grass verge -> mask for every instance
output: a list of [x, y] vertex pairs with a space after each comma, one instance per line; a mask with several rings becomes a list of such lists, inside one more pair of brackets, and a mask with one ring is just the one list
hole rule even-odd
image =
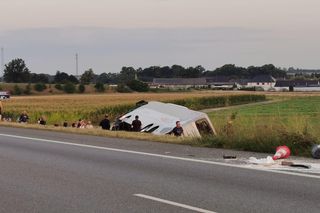
[[192, 141], [181, 138], [176, 137], [170, 135], [160, 136], [144, 133], [129, 132], [121, 131], [109, 131], [103, 130], [99, 128], [87, 129], [83, 129], [67, 127], [68, 128], [61, 127], [57, 127], [49, 125], [48, 126], [44, 126], [36, 124], [26, 124], [6, 122], [1, 122], [0, 125], [3, 126], [8, 127], [21, 128], [41, 130], [60, 132], [77, 134], [86, 135], [90, 135], [106, 137], [119, 138], [139, 140], [148, 141], [152, 141], [164, 143], [183, 144], [189, 144], [193, 143]]
[[282, 145], [287, 145], [291, 150], [293, 155], [310, 156], [310, 151], [313, 144], [319, 144], [320, 132], [317, 130], [320, 123], [320, 97], [315, 96], [311, 97], [292, 97], [286, 100], [263, 105], [249, 106], [245, 106], [234, 109], [229, 109], [208, 113], [219, 135], [214, 138], [204, 138], [196, 142], [201, 145], [209, 147], [229, 148], [233, 149], [258, 152], [266, 152], [273, 153], [276, 147]]

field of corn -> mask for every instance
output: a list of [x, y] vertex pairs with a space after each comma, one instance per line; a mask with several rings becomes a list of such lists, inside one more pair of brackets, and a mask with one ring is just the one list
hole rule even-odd
[[141, 100], [150, 101], [154, 100], [161, 101], [172, 101], [181, 104], [180, 101], [190, 100], [183, 105], [190, 107], [196, 103], [198, 107], [199, 103], [193, 98], [216, 97], [220, 98], [228, 95], [244, 95], [248, 93], [244, 93], [198, 92], [187, 92], [183, 93], [145, 93], [121, 94], [117, 93], [105, 94], [93, 94], [71, 95], [34, 96], [23, 96], [13, 97], [9, 100], [3, 101], [4, 109], [4, 114], [6, 117], [10, 117], [15, 121], [22, 112], [27, 112], [30, 118], [30, 123], [35, 123], [39, 117], [44, 116], [46, 117], [49, 124], [60, 124], [64, 121], [73, 122], [79, 119], [86, 119], [96, 123], [102, 118], [105, 113], [107, 113], [113, 118], [120, 115], [133, 107], [135, 103]]
[[[209, 113], [209, 116], [218, 133], [215, 137], [196, 139], [187, 139], [163, 138], [151, 136], [143, 134], [138, 135], [130, 133], [123, 134], [99, 132], [99, 130], [88, 130], [88, 134], [107, 135], [105, 136], [133, 138], [147, 140], [166, 141], [198, 145], [209, 147], [228, 148], [242, 150], [273, 153], [276, 146], [285, 144], [292, 148], [293, 154], [306, 156], [310, 156], [310, 148], [313, 143], [319, 143], [320, 133], [317, 129], [320, 124], [320, 93], [267, 93], [235, 92], [219, 92], [208, 91], [204, 92], [162, 93], [107, 94], [36, 96], [13, 97], [12, 99], [3, 102], [4, 108], [4, 115], [16, 119], [22, 111], [26, 111], [30, 117], [30, 123], [36, 123], [37, 118], [43, 115], [46, 116], [49, 124], [57, 124], [61, 125], [63, 121], [73, 122], [81, 118], [93, 121], [96, 125], [106, 112], [113, 118], [121, 114], [134, 107], [136, 102], [142, 100], [148, 101], [155, 100], [176, 103], [197, 110], [209, 108], [226, 107], [221, 110]], [[266, 100], [272, 100], [277, 102], [262, 105], [250, 106], [239, 106], [230, 109], [225, 106], [230, 106], [254, 102], [263, 101]]]

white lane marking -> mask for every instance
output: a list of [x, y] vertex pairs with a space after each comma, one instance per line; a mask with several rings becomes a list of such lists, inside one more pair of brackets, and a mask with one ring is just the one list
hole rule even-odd
[[202, 213], [218, 213], [216, 212], [215, 212], [199, 208], [188, 205], [175, 202], [154, 197], [142, 194], [134, 194], [134, 196], [150, 200], [156, 201], [158, 202], [167, 204], [182, 208], [186, 209], [191, 210]]
[[313, 178], [320, 179], [320, 176], [316, 175], [297, 173], [283, 171], [273, 170], [267, 170], [260, 168], [247, 167], [243, 165], [236, 165], [218, 162], [204, 160], [187, 158], [181, 157], [170, 156], [158, 154], [128, 150], [104, 147], [97, 146], [84, 144], [79, 144], [75, 143], [52, 140], [37, 138], [27, 137], [14, 135], [4, 134], [0, 134], [0, 136], [12, 138], [22, 139], [35, 141], [39, 141], [49, 143], [61, 144], [66, 145], [96, 149], [111, 151], [117, 152], [134, 154], [147, 156], [158, 157], [166, 159], [183, 160], [181, 161], [195, 162], [199, 163], [215, 165], [222, 166], [252, 170], [281, 174]]

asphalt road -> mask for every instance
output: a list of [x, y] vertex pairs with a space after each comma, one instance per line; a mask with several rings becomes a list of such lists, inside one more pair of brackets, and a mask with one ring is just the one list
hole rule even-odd
[[221, 164], [211, 164], [197, 159], [213, 159], [230, 151], [222, 150], [195, 148], [186, 146], [107, 138], [41, 131], [0, 127], [0, 212], [173, 212], [307, 212], [320, 212], [320, 179], [311, 177], [260, 171], [228, 166]]

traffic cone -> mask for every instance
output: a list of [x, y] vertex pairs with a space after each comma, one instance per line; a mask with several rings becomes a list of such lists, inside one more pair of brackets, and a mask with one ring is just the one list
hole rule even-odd
[[276, 148], [276, 152], [274, 156], [273, 157], [272, 156], [273, 160], [284, 159], [289, 157], [291, 152], [290, 153], [290, 149], [286, 146], [280, 146]]

